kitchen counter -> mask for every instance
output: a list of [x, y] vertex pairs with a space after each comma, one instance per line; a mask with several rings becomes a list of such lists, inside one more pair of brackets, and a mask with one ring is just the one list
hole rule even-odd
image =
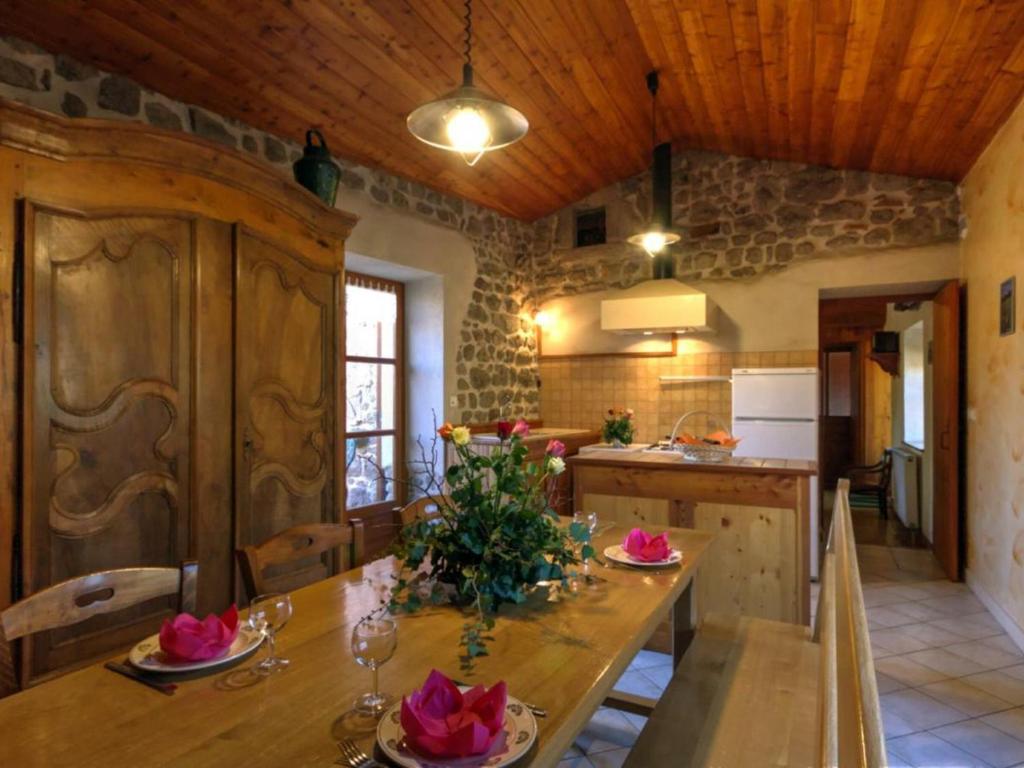
[[718, 463], [688, 461], [678, 454], [609, 449], [586, 451], [567, 460], [573, 476], [574, 509], [597, 512], [600, 519], [654, 531], [671, 526], [704, 530], [714, 533], [716, 538], [696, 585], [700, 611], [744, 615], [807, 624], [810, 620], [810, 479], [818, 472], [814, 461], [776, 459], [734, 458]]
[[[530, 434], [523, 439], [524, 444], [529, 445], [533, 443], [542, 442], [546, 445], [548, 440], [557, 439], [565, 442], [569, 440], [576, 442], [584, 440], [589, 443], [599, 439], [598, 433], [593, 430], [539, 427], [531, 429]], [[483, 445], [496, 445], [500, 442], [496, 433], [492, 432], [485, 433], [474, 433], [471, 438], [471, 443]]]
[[571, 464], [582, 466], [604, 466], [631, 467], [686, 472], [711, 472], [749, 474], [762, 474], [768, 472], [774, 475], [808, 476], [817, 475], [817, 465], [814, 461], [758, 458], [730, 458], [720, 462], [704, 462], [685, 459], [679, 453], [607, 448], [591, 448], [573, 458]]

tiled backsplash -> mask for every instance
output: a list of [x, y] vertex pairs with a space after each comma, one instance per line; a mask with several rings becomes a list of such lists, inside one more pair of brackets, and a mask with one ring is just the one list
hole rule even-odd
[[[625, 358], [603, 357], [540, 361], [541, 387], [540, 391], [541, 413], [545, 425], [575, 428], [600, 428], [607, 409], [614, 406], [633, 408], [636, 413], [636, 437], [638, 441], [652, 442], [668, 435], [677, 419], [690, 410], [706, 410], [720, 417], [728, 428], [731, 421], [731, 385], [727, 382], [674, 383], [659, 381], [659, 376], [730, 376], [732, 368], [755, 367], [817, 367], [817, 350], [725, 353], [685, 353], [673, 357], [653, 358]], [[695, 418], [693, 427], [698, 431], [706, 430], [708, 425]]]

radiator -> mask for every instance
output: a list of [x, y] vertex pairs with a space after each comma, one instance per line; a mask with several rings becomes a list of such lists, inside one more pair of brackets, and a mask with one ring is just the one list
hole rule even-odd
[[920, 528], [920, 494], [919, 490], [920, 464], [920, 453], [907, 449], [898, 447], [892, 449], [892, 485], [896, 514], [906, 527], [914, 529]]

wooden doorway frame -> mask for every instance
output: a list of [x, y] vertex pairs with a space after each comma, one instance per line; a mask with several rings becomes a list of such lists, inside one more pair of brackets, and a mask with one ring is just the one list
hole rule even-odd
[[[884, 326], [885, 307], [892, 302], [933, 301], [933, 332], [930, 352], [933, 386], [932, 395], [933, 415], [928, 427], [933, 436], [933, 469], [932, 550], [947, 576], [954, 581], [962, 581], [965, 558], [963, 485], [964, 473], [964, 439], [965, 408], [963, 307], [966, 299], [964, 288], [958, 279], [945, 281], [936, 291], [819, 299], [819, 366], [824, 365], [824, 351], [852, 341], [855, 334], [840, 334], [829, 332], [846, 324], [866, 328], [880, 320]], [[857, 446], [862, 445], [863, 422], [856, 426], [858, 435]], [[822, 457], [823, 445], [819, 440], [819, 465]]]

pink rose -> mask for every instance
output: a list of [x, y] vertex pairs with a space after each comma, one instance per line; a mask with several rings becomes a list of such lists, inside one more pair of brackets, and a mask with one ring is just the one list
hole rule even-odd
[[493, 749], [504, 732], [504, 721], [507, 696], [506, 684], [502, 681], [487, 689], [478, 685], [463, 693], [445, 675], [433, 669], [422, 688], [402, 700], [400, 719], [409, 745], [417, 754], [436, 759], [451, 759], [486, 754]]
[[529, 435], [530, 430], [528, 422], [521, 418], [516, 421], [514, 426], [512, 429], [512, 435], [520, 437], [525, 437]]
[[564, 457], [566, 449], [565, 444], [556, 439], [551, 439], [546, 446], [546, 453], [553, 457]]
[[633, 528], [623, 542], [623, 548], [630, 557], [643, 562], [661, 562], [669, 559], [671, 551], [666, 532], [653, 536], [640, 528]]

